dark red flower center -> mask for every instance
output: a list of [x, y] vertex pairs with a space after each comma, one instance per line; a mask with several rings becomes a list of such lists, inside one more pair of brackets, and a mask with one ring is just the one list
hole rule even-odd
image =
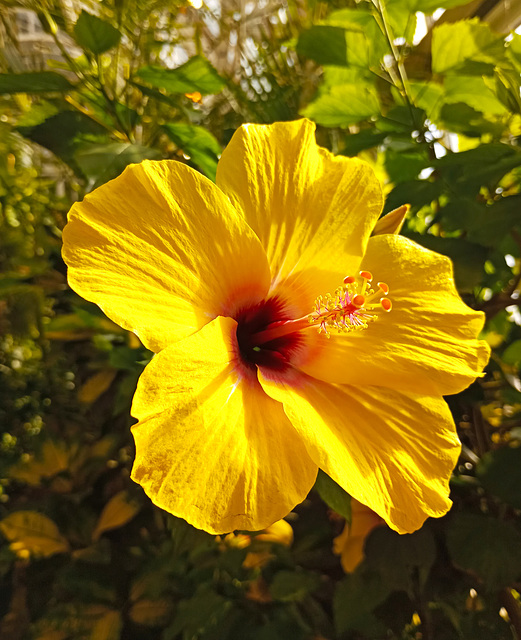
[[260, 334], [266, 330], [275, 328], [292, 319], [285, 309], [283, 304], [278, 298], [274, 297], [249, 308], [240, 311], [235, 318], [238, 324], [236, 334], [240, 357], [244, 365], [251, 369], [260, 366], [279, 371], [286, 369], [290, 363], [291, 356], [302, 344], [302, 335], [297, 331], [265, 341]]

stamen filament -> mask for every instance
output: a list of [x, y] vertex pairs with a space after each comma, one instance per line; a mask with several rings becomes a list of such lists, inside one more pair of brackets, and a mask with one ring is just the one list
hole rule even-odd
[[334, 296], [330, 294], [317, 297], [313, 312], [309, 315], [297, 319], [277, 322], [251, 336], [251, 342], [258, 347], [286, 335], [312, 327], [318, 327], [318, 331], [329, 337], [328, 329], [335, 329], [340, 332], [345, 332], [367, 328], [369, 323], [375, 321], [381, 311], [389, 312], [392, 308], [391, 300], [386, 297], [389, 291], [389, 286], [383, 282], [379, 282], [374, 290], [371, 285], [373, 275], [367, 271], [361, 271], [358, 277], [348, 276], [344, 279], [344, 284], [337, 289]]

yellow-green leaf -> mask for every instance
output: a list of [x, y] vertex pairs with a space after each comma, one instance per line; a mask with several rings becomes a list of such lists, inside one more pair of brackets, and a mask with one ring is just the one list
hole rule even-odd
[[91, 640], [119, 640], [122, 624], [122, 619], [119, 611], [109, 610], [97, 621], [92, 629], [91, 636]]
[[126, 491], [121, 491], [112, 497], [105, 506], [102, 512], [92, 535], [93, 542], [97, 540], [103, 532], [117, 528], [122, 526], [132, 519], [140, 509], [140, 505], [137, 501], [130, 499]]
[[129, 615], [134, 623], [150, 626], [155, 626], [164, 623], [171, 611], [171, 603], [166, 599], [153, 600], [147, 599], [143, 599], [134, 603], [131, 608]]
[[0, 523], [0, 529], [4, 535], [11, 543], [11, 548], [19, 555], [23, 557], [30, 555], [48, 557], [58, 553], [63, 553], [69, 551], [69, 545], [67, 541], [60, 533], [57, 526], [50, 518], [34, 511], [17, 511], [4, 518]]
[[117, 371], [111, 368], [107, 368], [98, 372], [91, 377], [83, 384], [78, 393], [78, 400], [83, 403], [90, 404], [99, 398], [110, 386], [116, 375]]

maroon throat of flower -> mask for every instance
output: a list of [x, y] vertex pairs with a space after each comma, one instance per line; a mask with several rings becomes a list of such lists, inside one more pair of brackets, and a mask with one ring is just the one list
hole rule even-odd
[[376, 320], [381, 312], [389, 312], [393, 306], [388, 296], [389, 286], [381, 281], [373, 288], [371, 272], [361, 271], [357, 277], [351, 276], [346, 277], [343, 284], [333, 294], [317, 297], [312, 313], [296, 319], [290, 318], [281, 300], [275, 297], [266, 300], [250, 308], [241, 311], [236, 318], [238, 324], [236, 334], [240, 357], [242, 364], [252, 369], [261, 366], [279, 371], [284, 369], [290, 365], [292, 355], [302, 346], [304, 339], [304, 330], [315, 329], [329, 339], [331, 331], [346, 332], [366, 329], [370, 323]]

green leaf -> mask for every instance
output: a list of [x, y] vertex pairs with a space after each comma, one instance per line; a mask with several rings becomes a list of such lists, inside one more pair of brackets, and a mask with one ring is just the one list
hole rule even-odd
[[17, 128], [26, 127], [33, 127], [40, 124], [46, 120], [59, 112], [58, 107], [47, 101], [43, 100], [38, 104], [33, 104], [30, 109], [21, 115], [16, 124]]
[[374, 571], [380, 573], [383, 582], [397, 590], [413, 591], [414, 587], [413, 579], [415, 575], [421, 587], [426, 582], [431, 568], [436, 557], [436, 548], [433, 536], [429, 529], [424, 528], [411, 534], [401, 535], [385, 527], [378, 527], [367, 538], [364, 551], [367, 566]]
[[277, 572], [269, 587], [270, 594], [274, 600], [285, 602], [295, 602], [302, 601], [310, 593], [316, 590], [320, 584], [320, 577], [315, 573], [300, 571], [282, 571]]
[[74, 26], [74, 36], [76, 41], [83, 49], [95, 54], [101, 54], [116, 46], [119, 42], [121, 37], [121, 33], [109, 23], [83, 10]]
[[434, 28], [432, 40], [432, 68], [434, 73], [444, 73], [455, 70], [465, 72], [469, 75], [481, 75], [485, 73], [492, 75], [494, 66], [504, 62], [506, 53], [503, 37], [493, 33], [488, 25], [481, 22], [477, 19], [442, 24]]
[[145, 159], [157, 159], [161, 157], [161, 153], [155, 149], [129, 143], [111, 143], [103, 145], [96, 144], [83, 146], [75, 153], [74, 157], [81, 170], [90, 180], [94, 188], [119, 175], [127, 165], [140, 162]]
[[385, 167], [391, 181], [396, 184], [400, 182], [414, 180], [424, 168], [428, 167], [430, 163], [426, 153], [419, 148], [414, 148], [407, 144], [398, 146], [396, 142], [394, 147], [389, 147], [386, 152], [385, 157]]
[[324, 126], [331, 127], [346, 127], [371, 117], [379, 113], [380, 107], [377, 95], [374, 86], [366, 82], [360, 81], [359, 83], [347, 84], [323, 88], [315, 100], [302, 110], [301, 114]]
[[180, 124], [167, 124], [162, 127], [168, 136], [186, 155], [190, 156], [194, 163], [200, 167], [209, 178], [215, 180], [218, 159], [222, 151], [221, 146], [213, 135], [203, 127], [194, 125]]
[[58, 73], [51, 71], [41, 71], [43, 72], [14, 73], [0, 74], [0, 94], [29, 93], [58, 92], [66, 92], [73, 88], [73, 86], [66, 77]]
[[347, 575], [339, 584], [334, 596], [334, 617], [335, 627], [339, 636], [351, 631], [358, 631], [369, 637], [385, 637], [385, 628], [372, 613], [376, 606], [383, 602], [390, 593], [390, 587], [381, 578], [380, 573], [364, 570], [360, 567], [356, 572]]
[[[368, 66], [378, 65], [384, 55], [390, 52], [386, 39], [372, 13], [362, 10], [360, 6], [356, 9], [344, 9], [332, 12], [327, 19], [329, 25], [346, 29], [347, 64], [351, 65]], [[355, 36], [363, 35], [363, 40]]]
[[56, 524], [49, 517], [34, 511], [15, 511], [0, 521], [0, 530], [3, 534], [15, 547], [17, 552], [26, 551], [33, 555], [47, 557], [59, 553], [63, 553], [69, 551], [69, 545], [67, 541], [60, 533]]
[[345, 518], [349, 524], [351, 521], [351, 496], [323, 471], [319, 469], [314, 488], [318, 493], [324, 502], [334, 511]]
[[521, 35], [516, 33], [512, 33], [512, 38], [508, 44], [508, 49], [507, 49], [509, 56], [514, 62], [519, 71], [521, 68]]
[[332, 26], [316, 25], [301, 33], [299, 37], [296, 50], [299, 55], [309, 58], [322, 65], [338, 65], [342, 66], [347, 64], [347, 52], [346, 33], [344, 29]]
[[430, 81], [432, 82], [410, 82], [410, 89], [412, 101], [416, 106], [424, 110], [426, 114], [431, 120], [436, 121], [438, 117], [440, 109], [443, 103], [444, 93], [444, 89], [440, 84]]
[[505, 127], [502, 123], [493, 122], [487, 118], [480, 112], [466, 104], [460, 102], [453, 104], [443, 104], [439, 113], [439, 124], [455, 133], [459, 133], [469, 137], [480, 137], [486, 134], [490, 134], [495, 137], [500, 137]]
[[487, 590], [494, 591], [509, 585], [518, 578], [521, 572], [521, 535], [513, 524], [494, 518], [476, 514], [458, 513], [452, 519], [447, 534], [447, 544], [450, 556], [455, 565], [478, 575], [483, 581]]
[[438, 181], [418, 180], [398, 183], [388, 195], [384, 207], [384, 213], [390, 212], [406, 203], [417, 209], [429, 205], [440, 197], [442, 193], [442, 187]]
[[387, 136], [387, 132], [380, 132], [373, 129], [367, 129], [355, 134], [349, 134], [345, 136], [344, 144], [340, 155], [355, 156], [361, 151], [373, 148], [383, 143]]
[[432, 14], [437, 8], [449, 9], [467, 4], [473, 0], [413, 0], [414, 10], [416, 11], [420, 11], [428, 15]]
[[459, 75], [448, 75], [445, 79], [444, 85], [445, 91], [445, 102], [452, 103], [462, 102], [481, 112], [494, 115], [504, 115], [507, 111], [504, 105], [500, 102], [495, 93], [487, 84], [484, 77]]
[[143, 81], [156, 88], [163, 89], [170, 93], [188, 93], [197, 91], [204, 95], [218, 93], [224, 88], [225, 82], [210, 63], [201, 56], [195, 56], [176, 69], [165, 69], [160, 67], [148, 66], [140, 68], [136, 75]]
[[[476, 474], [485, 489], [511, 506], [521, 510], [521, 447], [504, 447], [484, 454], [476, 468]], [[512, 343], [505, 351], [503, 359], [510, 348], [517, 361], [521, 362], [521, 339]]]
[[[483, 144], [473, 149], [457, 153], [451, 153], [432, 162], [432, 164], [443, 177], [446, 182], [461, 195], [475, 196], [483, 185], [494, 188], [500, 179], [514, 168], [521, 166], [521, 153], [514, 147], [500, 143]], [[514, 204], [515, 200], [503, 199], [498, 202], [508, 201]]]
[[72, 111], [62, 111], [38, 124], [36, 126], [19, 128], [20, 133], [34, 142], [50, 150], [67, 163], [77, 169], [73, 156], [79, 140], [86, 136], [93, 136], [104, 134], [105, 130], [102, 126], [80, 113]]
[[[521, 364], [521, 340], [517, 340], [513, 342], [506, 348], [501, 357], [504, 363], [517, 366], [517, 365]], [[521, 470], [521, 464], [520, 467]]]

